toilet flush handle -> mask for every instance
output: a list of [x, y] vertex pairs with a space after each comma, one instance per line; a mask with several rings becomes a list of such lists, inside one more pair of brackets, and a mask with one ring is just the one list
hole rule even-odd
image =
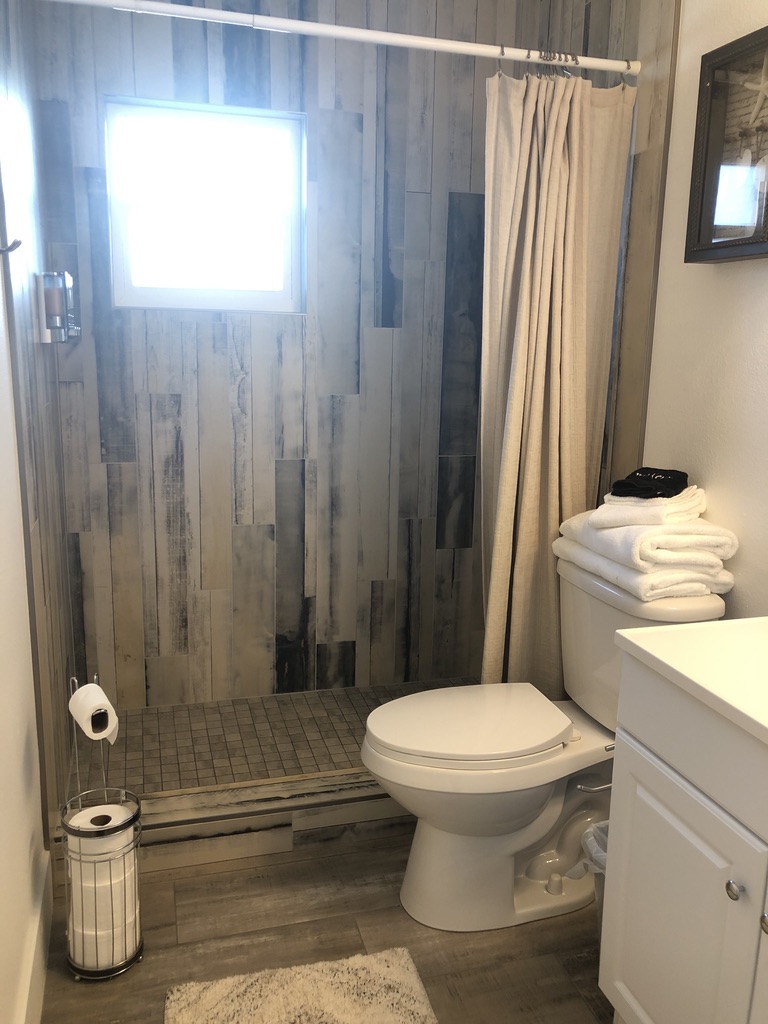
[[608, 783], [596, 786], [589, 786], [581, 784], [576, 784], [576, 789], [583, 792], [593, 794], [607, 791], [611, 789], [613, 783]]

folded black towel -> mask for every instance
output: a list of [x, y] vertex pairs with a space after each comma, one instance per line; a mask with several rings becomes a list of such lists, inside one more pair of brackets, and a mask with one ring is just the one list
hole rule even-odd
[[683, 491], [688, 485], [688, 475], [682, 471], [642, 467], [630, 473], [627, 477], [613, 483], [611, 493], [616, 496], [646, 498], [672, 497]]

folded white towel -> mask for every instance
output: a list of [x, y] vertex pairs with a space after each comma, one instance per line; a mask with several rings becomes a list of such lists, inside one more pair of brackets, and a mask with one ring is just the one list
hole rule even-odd
[[604, 498], [606, 502], [620, 505], [633, 504], [640, 506], [652, 506], [656, 504], [680, 508], [688, 505], [694, 500], [700, 500], [704, 495], [704, 491], [696, 485], [689, 485], [678, 493], [669, 497], [644, 498], [636, 495], [617, 495], [609, 492]]
[[605, 495], [604, 504], [590, 512], [589, 525], [596, 529], [601, 529], [631, 525], [653, 525], [688, 522], [697, 519], [706, 509], [706, 496], [704, 491], [695, 485], [691, 485], [675, 496], [668, 498], [655, 498], [647, 499], [625, 496]]
[[725, 594], [733, 587], [734, 579], [732, 574], [723, 568], [716, 576], [691, 570], [665, 568], [650, 572], [642, 572], [615, 562], [565, 537], [558, 537], [551, 546], [556, 556], [579, 566], [620, 587], [644, 602], [669, 597], [703, 596], [710, 593]]
[[681, 524], [670, 523], [654, 526], [623, 526], [610, 529], [595, 529], [590, 524], [591, 511], [586, 511], [566, 520], [560, 527], [561, 535], [616, 562], [641, 571], [652, 572], [661, 566], [678, 569], [690, 569], [717, 574], [723, 567], [723, 560], [732, 556], [738, 548], [738, 541], [731, 531], [700, 519]]

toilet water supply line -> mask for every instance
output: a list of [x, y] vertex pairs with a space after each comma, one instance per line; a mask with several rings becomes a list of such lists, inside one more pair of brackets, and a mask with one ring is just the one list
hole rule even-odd
[[176, 4], [157, 0], [47, 0], [54, 3], [67, 3], [112, 9], [123, 12], [150, 14], [223, 24], [236, 25], [266, 31], [313, 36], [494, 59], [553, 66], [565, 70], [571, 65], [580, 69], [610, 71], [626, 76], [638, 76], [642, 63], [626, 59], [619, 60], [578, 55], [552, 50], [538, 50], [515, 48], [502, 45], [460, 41], [315, 22]]

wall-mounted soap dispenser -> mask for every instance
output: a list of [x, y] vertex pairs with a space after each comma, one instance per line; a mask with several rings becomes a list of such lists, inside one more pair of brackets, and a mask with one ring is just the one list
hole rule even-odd
[[56, 271], [37, 274], [37, 286], [40, 332], [40, 341], [44, 343], [63, 342], [79, 337], [81, 332], [75, 308], [73, 279], [69, 273]]

